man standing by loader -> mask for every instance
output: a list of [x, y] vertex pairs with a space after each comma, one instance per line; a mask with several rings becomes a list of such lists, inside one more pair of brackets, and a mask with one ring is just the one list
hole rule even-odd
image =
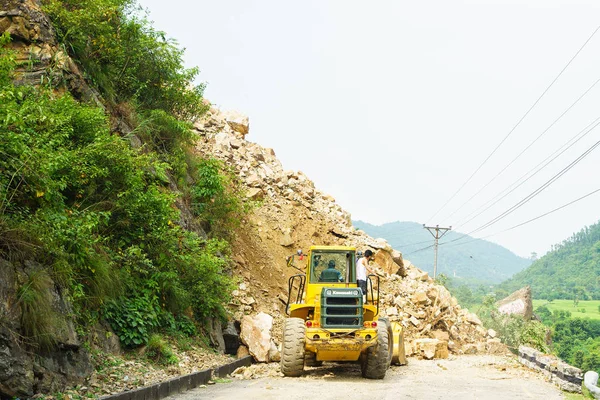
[[364, 252], [364, 256], [360, 258], [356, 261], [356, 277], [358, 286], [362, 291], [364, 297], [367, 293], [367, 272], [371, 273], [371, 272], [368, 266], [369, 262], [373, 256], [373, 252], [369, 249]]

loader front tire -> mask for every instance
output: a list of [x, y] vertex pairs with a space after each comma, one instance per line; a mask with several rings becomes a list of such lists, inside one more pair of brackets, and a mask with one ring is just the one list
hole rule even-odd
[[302, 375], [304, 369], [305, 349], [305, 328], [304, 321], [299, 318], [287, 318], [284, 323], [283, 340], [281, 359], [281, 372], [286, 376], [293, 377], [297, 377]]
[[383, 379], [390, 364], [391, 359], [390, 354], [393, 345], [392, 338], [388, 333], [388, 327], [386, 323], [379, 323], [377, 329], [377, 344], [367, 349], [367, 350], [361, 359], [361, 366], [362, 376], [369, 379]]

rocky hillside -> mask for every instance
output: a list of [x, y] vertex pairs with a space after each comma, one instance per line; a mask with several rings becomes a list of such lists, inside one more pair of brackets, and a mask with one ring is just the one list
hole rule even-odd
[[285, 170], [272, 149], [262, 147], [248, 140], [249, 126], [248, 118], [236, 112], [224, 112], [212, 107], [203, 120], [195, 123], [195, 129], [200, 137], [197, 147], [199, 152], [212, 154], [235, 168], [246, 189], [247, 198], [257, 201], [257, 206], [237, 233], [234, 247], [235, 273], [242, 279], [231, 306], [235, 319], [239, 321], [244, 315], [263, 312], [274, 316], [274, 341], [279, 344], [289, 277], [299, 272], [285, 263], [286, 257], [312, 245], [344, 245], [355, 246], [361, 250], [372, 249], [375, 253], [375, 264], [382, 278], [383, 314], [394, 320], [401, 321], [407, 332], [407, 354], [418, 353], [420, 344], [416, 340], [422, 338], [437, 339], [447, 344], [450, 351], [457, 354], [504, 350], [495, 334], [484, 329], [478, 317], [460, 306], [444, 287], [436, 284], [427, 273], [404, 261], [400, 252], [393, 249], [384, 239], [371, 237], [353, 227], [349, 212], [340, 207], [332, 196], [317, 189], [309, 178], [300, 171]]

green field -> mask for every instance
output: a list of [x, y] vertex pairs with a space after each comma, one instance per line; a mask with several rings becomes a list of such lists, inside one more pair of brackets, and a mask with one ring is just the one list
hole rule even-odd
[[533, 306], [534, 310], [541, 305], [546, 305], [552, 313], [555, 310], [570, 311], [572, 317], [596, 319], [600, 320], [600, 300], [580, 301], [575, 307], [573, 300], [554, 300], [550, 303], [546, 300], [533, 300]]

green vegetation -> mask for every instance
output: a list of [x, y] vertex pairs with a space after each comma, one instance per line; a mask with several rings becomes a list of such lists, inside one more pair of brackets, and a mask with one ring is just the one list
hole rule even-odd
[[538, 309], [540, 306], [544, 306], [552, 313], [556, 311], [568, 312], [570, 317], [577, 318], [587, 318], [600, 320], [600, 301], [596, 300], [589, 300], [587, 301], [583, 300], [576, 303], [572, 300], [555, 300], [551, 301], [543, 300], [533, 300], [533, 305], [534, 309]]
[[[97, 88], [106, 101], [106, 109], [80, 102], [67, 93], [54, 90], [60, 82], [46, 82], [38, 87], [15, 85], [12, 81], [16, 64], [14, 54], [7, 50], [8, 36], [2, 36], [0, 48], [0, 257], [22, 265], [33, 261], [32, 271], [20, 278], [18, 294], [24, 337], [32, 344], [51, 347], [59, 333], [61, 317], [52, 312], [50, 291], [57, 289], [69, 298], [80, 334], [99, 319], [107, 319], [125, 346], [134, 347], [151, 342], [159, 360], [170, 360], [155, 332], [195, 336], [206, 319], [225, 316], [223, 304], [227, 304], [233, 283], [228, 273], [230, 229], [238, 224], [247, 208], [234, 175], [216, 160], [195, 156], [191, 150], [194, 140], [188, 125], [206, 109], [202, 99], [202, 86], [191, 85], [198, 70], [183, 68], [182, 51], [140, 16], [134, 0], [44, 0], [43, 5], [55, 24], [62, 45], [81, 66], [89, 82]], [[115, 119], [123, 120], [142, 141], [141, 148], [131, 148], [128, 138], [111, 131]], [[186, 204], [205, 231], [183, 229], [177, 205]]]
[[535, 262], [528, 268], [501, 285], [507, 291], [515, 290], [526, 285], [531, 285], [533, 294], [536, 299], [568, 299], [573, 301], [588, 300], [600, 300], [600, 222], [579, 231], [558, 245], [553, 246], [551, 251]]
[[173, 352], [169, 345], [161, 336], [157, 334], [153, 334], [150, 338], [146, 350], [146, 356], [150, 359], [159, 364], [167, 365], [171, 365], [176, 364], [179, 360]]
[[451, 293], [455, 296], [462, 307], [467, 308], [478, 315], [486, 328], [490, 328], [496, 331], [500, 339], [515, 353], [518, 349], [519, 345], [526, 345], [537, 349], [541, 351], [548, 352], [549, 348], [546, 343], [546, 327], [541, 323], [537, 321], [525, 321], [521, 316], [507, 316], [498, 312], [495, 306], [496, 302], [506, 297], [506, 293], [500, 292], [489, 292], [485, 293], [485, 286], [480, 286], [474, 293], [467, 285], [453, 286], [454, 282], [442, 274], [437, 282], [446, 286]]
[[[597, 301], [579, 301], [576, 306], [573, 300], [555, 300], [550, 302], [543, 300], [534, 300], [534, 313], [542, 320], [526, 322], [519, 316], [505, 316], [498, 313], [495, 309], [495, 303], [508, 295], [500, 290], [483, 294], [484, 288], [480, 287], [474, 291], [464, 285], [458, 286], [452, 286], [453, 282], [442, 275], [438, 282], [445, 284], [461, 305], [475, 312], [481, 319], [485, 327], [494, 329], [503, 342], [514, 351], [522, 344], [532, 347], [544, 352], [555, 354], [569, 364], [585, 370], [593, 370], [600, 371], [600, 315]], [[574, 318], [574, 312], [586, 318]]]
[[536, 315], [542, 320], [544, 324], [552, 328], [552, 338], [555, 352], [560, 358], [573, 365], [585, 371], [592, 370], [600, 371], [600, 318], [596, 319], [591, 319], [573, 318], [570, 311], [562, 309], [550, 309], [551, 303], [534, 308]]
[[[471, 288], [483, 285], [497, 284], [527, 267], [531, 264], [531, 260], [520, 257], [499, 245], [485, 240], [472, 241], [468, 236], [464, 240], [464, 244], [457, 246], [452, 244], [440, 246], [437, 273], [443, 273], [453, 278], [457, 285], [464, 284]], [[433, 247], [426, 248], [433, 245], [433, 237], [422, 225], [414, 222], [398, 222], [388, 223], [378, 226], [359, 221], [353, 221], [354, 226], [372, 236], [385, 238], [391, 246], [402, 252], [405, 258], [409, 260], [420, 269], [427, 271], [432, 275], [433, 269]], [[450, 230], [439, 243], [465, 237], [464, 235]]]
[[141, 12], [136, 0], [43, 0], [44, 9], [51, 18], [57, 32], [59, 41], [63, 44], [71, 56], [80, 63], [84, 72], [89, 78], [94, 86], [100, 90], [105, 100], [113, 104], [132, 103], [136, 105], [138, 110], [162, 110], [183, 120], [188, 120], [196, 117], [202, 113], [205, 107], [200, 100], [205, 87], [190, 85], [199, 72], [197, 68], [187, 69], [183, 67], [183, 52], [174, 41], [166, 39], [164, 33], [155, 30]]

